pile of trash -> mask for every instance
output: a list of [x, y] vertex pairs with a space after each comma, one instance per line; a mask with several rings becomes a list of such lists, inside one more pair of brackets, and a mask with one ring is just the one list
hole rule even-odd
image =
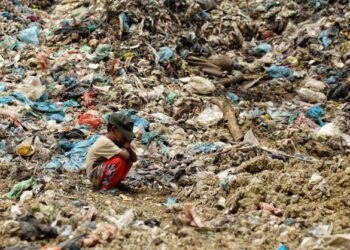
[[[277, 1], [154, 0], [150, 1], [74, 0], [50, 1], [16, 0], [2, 0], [0, 6], [0, 160], [1, 194], [0, 247], [6, 249], [76, 249], [88, 247], [114, 248], [119, 244], [126, 249], [142, 246], [146, 248], [216, 248], [323, 249], [350, 249], [349, 219], [350, 125], [349, 121], [350, 79], [350, 3], [341, 0]], [[121, 112], [133, 121], [136, 138], [132, 145], [139, 158], [125, 181], [137, 192], [133, 194], [118, 192], [110, 193], [94, 191], [86, 177], [84, 164], [89, 147], [106, 131], [106, 122], [111, 112]]]

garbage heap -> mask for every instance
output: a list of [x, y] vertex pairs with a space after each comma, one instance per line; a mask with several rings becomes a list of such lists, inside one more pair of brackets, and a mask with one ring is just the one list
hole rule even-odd
[[[0, 247], [7, 249], [74, 249], [89, 247], [134, 249], [138, 247], [169, 249], [227, 248], [234, 249], [350, 249], [349, 219], [350, 125], [349, 121], [350, 3], [341, 0], [281, 1], [148, 0], [89, 0], [34, 1], [30, 0], [2, 0], [0, 6], [0, 157], [1, 194]], [[106, 129], [106, 121], [111, 112], [121, 112], [133, 120], [136, 139], [132, 144], [139, 158], [125, 182], [136, 190], [136, 194], [94, 192], [85, 175], [84, 162], [88, 149]]]

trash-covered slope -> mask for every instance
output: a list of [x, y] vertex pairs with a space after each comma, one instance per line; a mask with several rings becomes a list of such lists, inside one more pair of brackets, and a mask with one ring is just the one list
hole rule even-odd
[[[75, 249], [92, 247], [105, 249], [349, 249], [349, 151], [350, 141], [348, 116], [350, 31], [348, 26], [350, 5], [347, 1], [325, 0], [299, 1], [225, 1], [197, 0], [177, 1], [167, 0], [131, 1], [93, 0], [89, 1], [67, 0], [58, 1], [2, 0], [0, 4], [0, 188], [0, 247], [7, 249]], [[133, 119], [136, 138], [133, 144], [139, 159], [129, 174], [126, 183], [134, 189], [135, 193], [93, 191], [85, 174], [84, 163], [87, 151], [99, 136], [106, 131], [106, 120], [111, 112], [121, 112]]]

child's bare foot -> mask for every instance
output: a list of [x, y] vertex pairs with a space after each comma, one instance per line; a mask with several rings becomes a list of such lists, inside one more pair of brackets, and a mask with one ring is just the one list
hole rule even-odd
[[134, 193], [135, 191], [134, 189], [127, 185], [123, 183], [118, 183], [120, 184], [117, 184], [116, 188], [121, 191], [129, 193]]

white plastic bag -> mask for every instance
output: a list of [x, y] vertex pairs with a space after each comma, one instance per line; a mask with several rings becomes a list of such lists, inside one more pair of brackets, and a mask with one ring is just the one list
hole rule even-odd
[[310, 77], [309, 77], [304, 80], [304, 87], [317, 91], [321, 91], [325, 89], [326, 88], [326, 84], [321, 81], [319, 81]]
[[300, 88], [297, 92], [298, 95], [303, 101], [311, 103], [322, 103], [326, 102], [327, 98], [326, 95], [320, 92], [317, 92], [307, 88]]
[[28, 76], [23, 80], [23, 84], [18, 87], [17, 91], [18, 91], [31, 100], [35, 101], [36, 100], [40, 98], [44, 93], [46, 88], [42, 84], [40, 78], [35, 76]]
[[215, 90], [215, 85], [208, 79], [206, 79], [202, 77], [197, 76], [193, 76], [191, 77], [187, 77], [179, 79], [181, 82], [188, 83], [185, 87], [190, 93], [198, 94], [202, 94], [204, 95], [213, 93]]
[[216, 125], [219, 121], [223, 119], [223, 113], [219, 107], [215, 105], [211, 105], [213, 106], [207, 108], [201, 112], [197, 118], [197, 121], [200, 125], [205, 126], [209, 126]]

